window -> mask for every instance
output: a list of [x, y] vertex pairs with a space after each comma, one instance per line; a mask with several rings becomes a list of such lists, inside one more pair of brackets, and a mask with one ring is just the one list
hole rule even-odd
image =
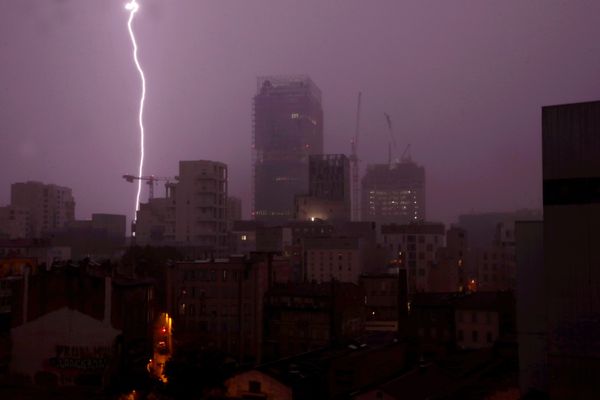
[[492, 332], [488, 331], [486, 337], [487, 343], [492, 343], [493, 341], [493, 337]]
[[463, 341], [464, 339], [463, 331], [460, 328], [457, 332], [457, 340], [459, 341]]
[[246, 241], [247, 239], [247, 235], [241, 235], [241, 239], [242, 241]]
[[473, 330], [472, 333], [472, 341], [475, 343], [479, 342], [478, 341], [478, 332], [477, 330]]
[[473, 311], [472, 314], [472, 322], [476, 323], [477, 321], [478, 323], [478, 316], [476, 311]]
[[261, 383], [257, 381], [249, 381], [249, 392], [254, 393], [261, 393]]

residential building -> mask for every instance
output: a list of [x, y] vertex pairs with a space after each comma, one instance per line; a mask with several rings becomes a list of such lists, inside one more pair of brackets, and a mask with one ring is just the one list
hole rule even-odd
[[306, 238], [303, 240], [305, 271], [305, 279], [310, 282], [328, 282], [333, 280], [358, 284], [359, 275], [363, 272], [364, 258], [364, 240], [356, 237], [323, 237], [319, 238]]
[[597, 229], [600, 224], [600, 144], [598, 140], [600, 129], [600, 101], [542, 107], [542, 147], [544, 221], [543, 228], [544, 274], [547, 314], [548, 395], [553, 399], [595, 398], [600, 388], [600, 347], [597, 340], [600, 335], [600, 271], [598, 267], [598, 236]]
[[350, 167], [350, 163], [348, 157], [342, 154], [329, 154], [325, 155], [311, 155], [309, 159], [309, 189], [308, 194], [295, 196], [295, 220], [336, 220], [349, 221], [351, 212]]
[[438, 249], [436, 256], [436, 260], [428, 271], [428, 292], [458, 292], [468, 290], [473, 290], [477, 288], [476, 280], [474, 278], [474, 274], [469, 270], [467, 258], [468, 250], [468, 243], [466, 233], [463, 229], [454, 226], [446, 231], [446, 246]]
[[212, 161], [198, 160], [200, 161], [180, 161], [178, 180], [173, 189], [176, 202], [175, 213], [175, 237], [176, 243], [188, 246], [214, 248], [216, 254], [224, 254], [227, 249], [227, 166], [223, 163]]
[[264, 342], [264, 354], [267, 361], [291, 356], [326, 347], [332, 344], [350, 340], [358, 337], [363, 333], [364, 315], [364, 296], [362, 291], [356, 284], [331, 281], [327, 283], [296, 283], [276, 284], [265, 293], [264, 314], [265, 321]]
[[254, 194], [253, 215], [255, 219], [271, 223], [281, 224], [294, 218], [294, 199], [296, 195], [308, 193], [309, 155], [323, 154], [323, 112], [321, 104], [321, 92], [308, 76], [290, 76], [280, 77], [272, 76], [257, 78], [257, 92], [253, 100], [253, 111]]
[[277, 282], [288, 282], [290, 275], [289, 263], [287, 259], [271, 255], [257, 254], [251, 257], [236, 256], [225, 259], [206, 260], [176, 263], [168, 268], [166, 285], [167, 289], [167, 308], [173, 317], [177, 337], [180, 342], [200, 342], [207, 346], [215, 347], [235, 357], [242, 362], [259, 362], [262, 354], [263, 326], [263, 302], [265, 293], [271, 285]]
[[30, 181], [26, 182], [14, 183], [11, 186], [11, 206], [29, 210], [30, 231], [31, 237], [38, 238], [65, 227], [68, 223], [74, 220], [75, 210], [75, 201], [70, 188], [59, 186], [52, 184], [44, 184], [40, 182]]
[[514, 296], [512, 292], [476, 292], [455, 298], [452, 302], [455, 310], [456, 326], [456, 345], [462, 349], [475, 349], [491, 347], [503, 336], [509, 335], [513, 336], [516, 332], [515, 307]]
[[390, 260], [399, 260], [401, 267], [407, 270], [409, 294], [417, 292], [429, 291], [429, 274], [437, 260], [436, 256], [439, 249], [445, 246], [445, 228], [443, 224], [439, 223], [429, 223], [421, 222], [416, 223], [401, 225], [394, 224], [382, 226], [380, 242], [382, 246], [388, 250]]
[[220, 162], [201, 160], [179, 162], [179, 174], [176, 182], [172, 182], [167, 185], [167, 197], [150, 199], [148, 203], [142, 203], [138, 212], [135, 230], [135, 240], [138, 245], [167, 245], [180, 247], [187, 256], [194, 258], [212, 256], [222, 256], [228, 254], [227, 209], [227, 166]]
[[364, 274], [359, 277], [359, 284], [364, 293], [365, 323], [365, 331], [387, 331], [396, 332], [400, 329], [399, 322], [407, 317], [408, 311], [408, 299], [406, 274], [406, 270], [402, 269], [395, 274], [384, 273], [376, 274]]
[[481, 292], [459, 293], [418, 293], [414, 295], [410, 305], [412, 330], [418, 339], [421, 352], [433, 354], [442, 354], [457, 348], [462, 349], [476, 349], [493, 346], [500, 340], [512, 340], [516, 331], [515, 324], [515, 308], [514, 295], [510, 292]]
[[425, 169], [410, 160], [397, 163], [368, 165], [365, 174], [362, 179], [361, 188], [362, 194], [361, 199], [362, 221], [374, 221], [380, 224], [407, 224], [411, 222], [424, 221], [426, 217], [425, 174]]
[[33, 237], [32, 233], [31, 214], [29, 208], [9, 205], [9, 206], [0, 207], [0, 238], [9, 239], [24, 239]]

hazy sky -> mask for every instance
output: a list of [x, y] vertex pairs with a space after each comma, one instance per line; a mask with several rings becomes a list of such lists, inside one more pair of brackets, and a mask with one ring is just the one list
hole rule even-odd
[[[540, 109], [542, 105], [600, 99], [600, 1], [523, 1], [279, 0], [139, 0], [142, 6], [134, 22], [148, 83], [146, 118], [147, 137], [145, 174], [175, 176], [180, 159], [209, 159], [227, 162], [230, 170], [230, 193], [243, 197], [245, 215], [249, 214], [251, 193], [251, 101], [256, 89], [256, 76], [272, 74], [309, 74], [322, 90], [325, 119], [325, 152], [348, 153], [354, 128], [357, 91], [363, 91], [362, 136], [360, 154], [363, 164], [386, 161], [388, 137], [383, 112], [391, 114], [400, 148], [411, 142], [413, 159], [426, 166], [428, 219], [452, 222], [459, 213], [541, 206], [541, 154]], [[140, 85], [132, 59], [123, 0], [0, 0], [0, 205], [9, 203], [10, 182], [36, 180], [72, 187], [77, 201], [76, 216], [86, 219], [93, 212], [133, 214], [136, 186], [122, 180], [121, 174], [136, 173], [138, 158], [137, 103]]]

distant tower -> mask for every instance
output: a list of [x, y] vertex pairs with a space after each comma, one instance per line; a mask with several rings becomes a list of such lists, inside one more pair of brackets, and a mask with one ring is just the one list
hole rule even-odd
[[294, 214], [294, 196], [308, 192], [308, 171], [309, 155], [323, 153], [323, 113], [321, 103], [321, 92], [308, 76], [287, 76], [285, 77], [259, 77], [257, 83], [257, 93], [253, 100], [254, 109], [253, 144], [254, 193], [253, 216], [257, 220], [273, 223], [281, 223], [292, 219]]
[[392, 223], [407, 223], [425, 220], [425, 169], [410, 160], [397, 163], [368, 165], [366, 172], [362, 180], [362, 197], [361, 201], [363, 221], [374, 221], [379, 224]]

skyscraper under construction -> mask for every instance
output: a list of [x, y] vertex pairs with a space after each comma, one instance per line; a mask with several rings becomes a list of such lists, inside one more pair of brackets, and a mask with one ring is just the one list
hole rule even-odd
[[255, 219], [273, 223], [281, 223], [292, 219], [294, 215], [294, 196], [308, 192], [308, 164], [310, 155], [323, 153], [323, 115], [320, 90], [308, 76], [274, 76], [272, 77], [259, 77], [257, 81], [257, 93], [254, 97], [253, 106], [253, 139], [254, 195], [253, 214]]
[[425, 220], [425, 169], [410, 160], [404, 160], [396, 163], [368, 165], [366, 172], [362, 180], [362, 221], [374, 221], [379, 224], [392, 223], [406, 224], [412, 222]]

